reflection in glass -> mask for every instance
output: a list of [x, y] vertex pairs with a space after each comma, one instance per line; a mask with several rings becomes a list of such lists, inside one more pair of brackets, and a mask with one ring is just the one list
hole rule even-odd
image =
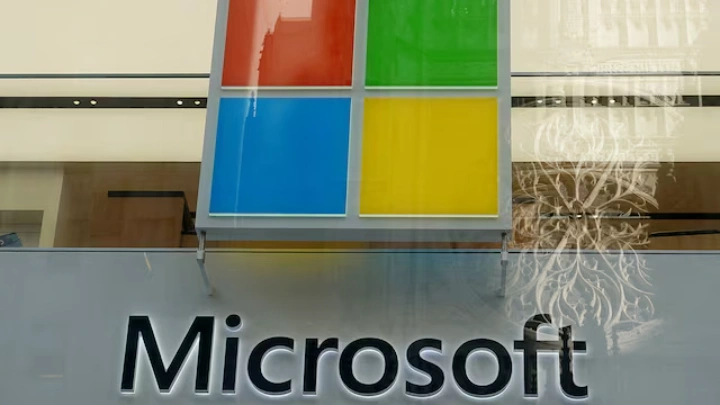
[[223, 85], [227, 87], [278, 86], [351, 86], [354, 34], [355, 0], [246, 0], [230, 2], [228, 20]]

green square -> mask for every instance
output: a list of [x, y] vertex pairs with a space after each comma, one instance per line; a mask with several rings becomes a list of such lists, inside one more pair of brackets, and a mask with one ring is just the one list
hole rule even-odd
[[497, 0], [369, 0], [366, 85], [373, 87], [470, 87], [497, 87], [498, 38], [497, 29]]

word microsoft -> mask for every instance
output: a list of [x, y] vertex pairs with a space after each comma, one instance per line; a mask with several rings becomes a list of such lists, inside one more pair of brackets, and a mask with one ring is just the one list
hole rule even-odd
[[[278, 336], [265, 338], [251, 348], [246, 363], [242, 367], [238, 364], [240, 339], [235, 333], [240, 330], [241, 320], [238, 315], [229, 315], [225, 321], [226, 331], [222, 369], [222, 393], [237, 394], [238, 373], [242, 368], [253, 388], [266, 395], [273, 396], [287, 395], [301, 387], [303, 396], [318, 396], [318, 370], [321, 356], [327, 352], [339, 353], [339, 359], [334, 363], [344, 388], [354, 395], [369, 397], [379, 396], [397, 388], [401, 361], [398, 351], [392, 344], [380, 338], [366, 337], [343, 343], [337, 337], [309, 338], [299, 341], [291, 337]], [[404, 348], [404, 366], [425, 375], [430, 381], [425, 384], [404, 381], [404, 394], [413, 397], [430, 397], [438, 394], [445, 385], [447, 376], [451, 377], [462, 394], [472, 397], [495, 397], [503, 393], [510, 382], [513, 371], [513, 360], [507, 349], [497, 341], [480, 338], [467, 341], [452, 350], [451, 370], [446, 370], [440, 365], [421, 356], [424, 351], [434, 351], [442, 354], [449, 349], [439, 338], [419, 338]], [[170, 393], [197, 340], [197, 360], [194, 393], [209, 394], [213, 347], [215, 343], [215, 316], [198, 316], [191, 324], [180, 345], [167, 366], [162, 356], [149, 316], [130, 316], [128, 323], [121, 381], [121, 392], [131, 394], [135, 392], [136, 369], [139, 347], [142, 340], [152, 371], [155, 382], [161, 394]], [[523, 384], [525, 397], [538, 397], [538, 352], [556, 352], [559, 359], [559, 378], [562, 391], [568, 398], [583, 399], [588, 397], [588, 387], [575, 384], [572, 365], [573, 353], [586, 351], [586, 342], [573, 341], [571, 326], [560, 327], [557, 340], [537, 341], [539, 326], [552, 323], [549, 315], [535, 315], [525, 323], [523, 339], [514, 342], [514, 350], [523, 354]], [[302, 380], [271, 381], [263, 373], [263, 362], [267, 355], [276, 350], [289, 351], [302, 360]], [[488, 384], [480, 385], [470, 379], [467, 368], [469, 356], [478, 351], [488, 352], [495, 357], [498, 367], [494, 380]], [[381, 376], [374, 382], [363, 382], [356, 377], [353, 367], [356, 356], [366, 350], [374, 350], [382, 356], [384, 365]]]

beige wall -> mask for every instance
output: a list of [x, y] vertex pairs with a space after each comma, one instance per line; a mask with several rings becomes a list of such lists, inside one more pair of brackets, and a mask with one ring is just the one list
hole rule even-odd
[[[0, 1], [0, 37], [13, 39], [0, 42], [0, 73], [203, 73], [209, 71], [216, 0], [67, 0], [60, 2], [46, 0]], [[707, 0], [512, 0], [513, 72], [720, 70], [720, 3]], [[716, 107], [660, 109], [518, 109], [513, 112], [513, 152], [515, 161], [601, 159], [642, 159], [650, 155], [662, 160], [689, 161], [720, 161], [720, 139], [714, 134], [720, 111]], [[0, 110], [0, 161], [200, 161], [204, 123], [204, 110], [6, 110]], [[719, 78], [672, 77], [642, 78], [514, 78], [513, 94], [517, 96], [553, 95], [720, 94]], [[79, 79], [75, 80], [0, 80], [0, 96], [157, 96], [202, 97], [207, 95], [206, 79], [144, 80]], [[583, 142], [591, 130], [601, 131], [605, 143], [582, 149], [568, 146], [577, 140]], [[553, 127], [564, 143], [540, 150], [535, 145]]]
[[211, 0], [31, 0], [15, 1], [5, 0], [0, 3], [0, 43], [0, 73], [205, 73], [209, 71], [211, 46], [216, 2]]
[[112, 162], [134, 161], [161, 162], [167, 161], [184, 162], [200, 161], [203, 144], [205, 109], [188, 110], [174, 109], [118, 109], [78, 110], [56, 109], [0, 109], [0, 161], [85, 162], [89, 161]]
[[[26, 0], [0, 2], [0, 36], [10, 40], [0, 41], [0, 73], [203, 73], [209, 71], [216, 0], [65, 0], [61, 2], [50, 0]], [[709, 0], [512, 0], [513, 70], [517, 72], [621, 70], [720, 70], [720, 55], [717, 40], [720, 34], [720, 3]]]
[[[513, 161], [522, 161], [655, 160], [668, 161], [720, 161], [720, 139], [715, 130], [720, 127], [720, 108], [556, 108], [513, 109]], [[26, 110], [0, 109], [0, 161], [42, 161], [87, 162], [91, 161], [136, 162], [197, 162], [201, 160], [205, 110]]]
[[720, 35], [720, 2], [709, 0], [512, 0], [513, 36], [513, 70], [517, 72], [596, 71], [637, 71], [720, 70], [720, 57], [717, 39]]
[[54, 242], [63, 178], [63, 168], [55, 165], [42, 165], [21, 164], [17, 165], [0, 165], [0, 190], [5, 191], [0, 194], [0, 211], [14, 211], [18, 210], [43, 211], [43, 219], [39, 239], [39, 247], [52, 247]]
[[12, 233], [16, 233], [22, 242], [23, 247], [39, 247], [42, 227], [43, 211], [33, 211], [23, 210], [21, 211], [0, 211], [0, 235]]

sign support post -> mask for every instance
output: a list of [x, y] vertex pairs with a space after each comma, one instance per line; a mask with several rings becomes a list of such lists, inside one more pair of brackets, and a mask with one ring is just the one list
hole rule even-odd
[[206, 233], [202, 231], [197, 232], [199, 244], [196, 257], [201, 275], [207, 292], [208, 296], [212, 296], [214, 291], [208, 274], [206, 268], [205, 264], [206, 258]]
[[505, 232], [502, 237], [501, 260], [500, 259], [501, 275], [501, 279], [500, 288], [498, 293], [500, 297], [505, 297], [506, 290], [507, 272], [507, 268], [509, 260], [508, 240], [508, 236]]

